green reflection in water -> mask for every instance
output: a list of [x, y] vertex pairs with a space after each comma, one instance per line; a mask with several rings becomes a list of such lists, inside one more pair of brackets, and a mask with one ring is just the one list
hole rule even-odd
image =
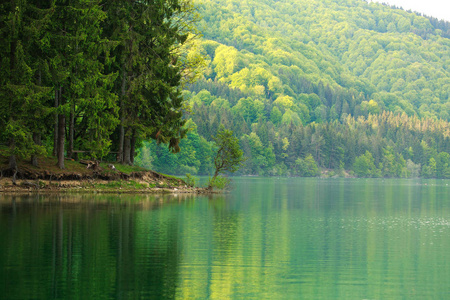
[[236, 178], [233, 192], [222, 196], [141, 196], [137, 195], [105, 196], [0, 196], [0, 242], [2, 246], [0, 257], [1, 278], [0, 295], [7, 299], [277, 299], [445, 299], [450, 293], [450, 192], [449, 181], [373, 180], [348, 180]]

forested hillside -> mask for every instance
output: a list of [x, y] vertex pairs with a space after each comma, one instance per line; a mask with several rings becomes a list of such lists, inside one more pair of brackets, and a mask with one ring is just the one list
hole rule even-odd
[[204, 0], [198, 4], [201, 17], [200, 28], [204, 36], [198, 45], [192, 48], [191, 55], [205, 55], [206, 63], [202, 78], [183, 92], [190, 105], [188, 126], [192, 128], [187, 139], [181, 142], [181, 155], [169, 154], [166, 149], [150, 143], [145, 144], [137, 160], [141, 163], [165, 172], [209, 174], [213, 145], [209, 141], [221, 123], [235, 132], [248, 159], [241, 173], [246, 174], [316, 176], [321, 168], [329, 170], [331, 174], [343, 174], [347, 169], [363, 177], [450, 177], [450, 98], [450, 24], [410, 12], [360, 0], [258, 1]]

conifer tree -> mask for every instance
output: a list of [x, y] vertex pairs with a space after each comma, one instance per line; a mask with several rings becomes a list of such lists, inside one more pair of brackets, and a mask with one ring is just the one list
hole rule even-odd
[[50, 90], [41, 88], [42, 73], [38, 74], [39, 57], [34, 55], [33, 42], [43, 35], [42, 31], [48, 15], [47, 11], [39, 9], [33, 5], [32, 1], [11, 1], [0, 5], [0, 31], [1, 39], [0, 44], [1, 58], [0, 79], [0, 125], [2, 138], [8, 141], [9, 168], [17, 172], [17, 156], [24, 158], [32, 154], [43, 152], [42, 148], [33, 141], [33, 135], [37, 134], [43, 119], [48, 112], [44, 106], [45, 97]]
[[188, 1], [123, 1], [111, 0], [105, 2], [105, 8], [108, 14], [108, 26], [105, 33], [110, 35], [119, 44], [113, 54], [116, 58], [112, 69], [120, 75], [114, 90], [119, 95], [120, 119], [118, 145], [118, 161], [130, 165], [134, 156], [133, 146], [138, 138], [153, 138], [160, 142], [167, 143], [173, 151], [179, 151], [178, 141], [187, 133], [181, 129], [184, 123], [182, 117], [183, 102], [180, 89], [184, 67], [178, 60], [180, 56], [179, 50], [188, 38], [188, 33], [193, 31], [192, 27], [185, 27], [191, 20], [184, 14], [192, 12], [192, 4]]
[[55, 145], [59, 168], [64, 168], [65, 136], [67, 124], [69, 122], [69, 156], [73, 149], [75, 135], [74, 130], [78, 132], [81, 147], [88, 149], [93, 157], [101, 157], [107, 153], [110, 145], [109, 136], [117, 124], [117, 118], [116, 97], [111, 90], [115, 74], [104, 75], [104, 63], [108, 63], [110, 51], [114, 45], [106, 38], [102, 37], [102, 27], [106, 14], [102, 9], [99, 0], [71, 0], [63, 2], [56, 1], [50, 37], [53, 52], [51, 56], [51, 65], [52, 79], [55, 90], [55, 107], [57, 115], [57, 127], [55, 122]]

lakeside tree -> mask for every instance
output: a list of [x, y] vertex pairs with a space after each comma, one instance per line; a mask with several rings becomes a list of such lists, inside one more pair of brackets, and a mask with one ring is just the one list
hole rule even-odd
[[233, 173], [237, 171], [244, 161], [243, 152], [240, 148], [239, 141], [233, 134], [232, 130], [228, 130], [222, 125], [221, 125], [216, 135], [213, 139], [216, 145], [217, 149], [216, 154], [214, 158], [214, 168], [215, 168], [213, 177], [209, 181], [208, 185], [208, 189], [212, 189], [217, 184], [218, 176], [224, 172], [228, 172]]

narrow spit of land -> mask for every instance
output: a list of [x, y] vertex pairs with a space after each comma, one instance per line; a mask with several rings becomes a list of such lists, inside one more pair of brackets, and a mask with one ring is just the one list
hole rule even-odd
[[52, 158], [43, 157], [39, 159], [39, 164], [36, 168], [28, 161], [18, 161], [18, 167], [17, 172], [8, 168], [8, 158], [0, 154], [0, 192], [91, 192], [114, 193], [210, 193], [207, 189], [191, 187], [186, 182], [179, 178], [172, 176], [159, 173], [136, 166], [128, 166], [111, 163], [98, 163], [94, 161], [84, 160], [79, 161], [69, 160], [65, 162], [66, 168], [61, 170], [56, 165], [56, 159]]

